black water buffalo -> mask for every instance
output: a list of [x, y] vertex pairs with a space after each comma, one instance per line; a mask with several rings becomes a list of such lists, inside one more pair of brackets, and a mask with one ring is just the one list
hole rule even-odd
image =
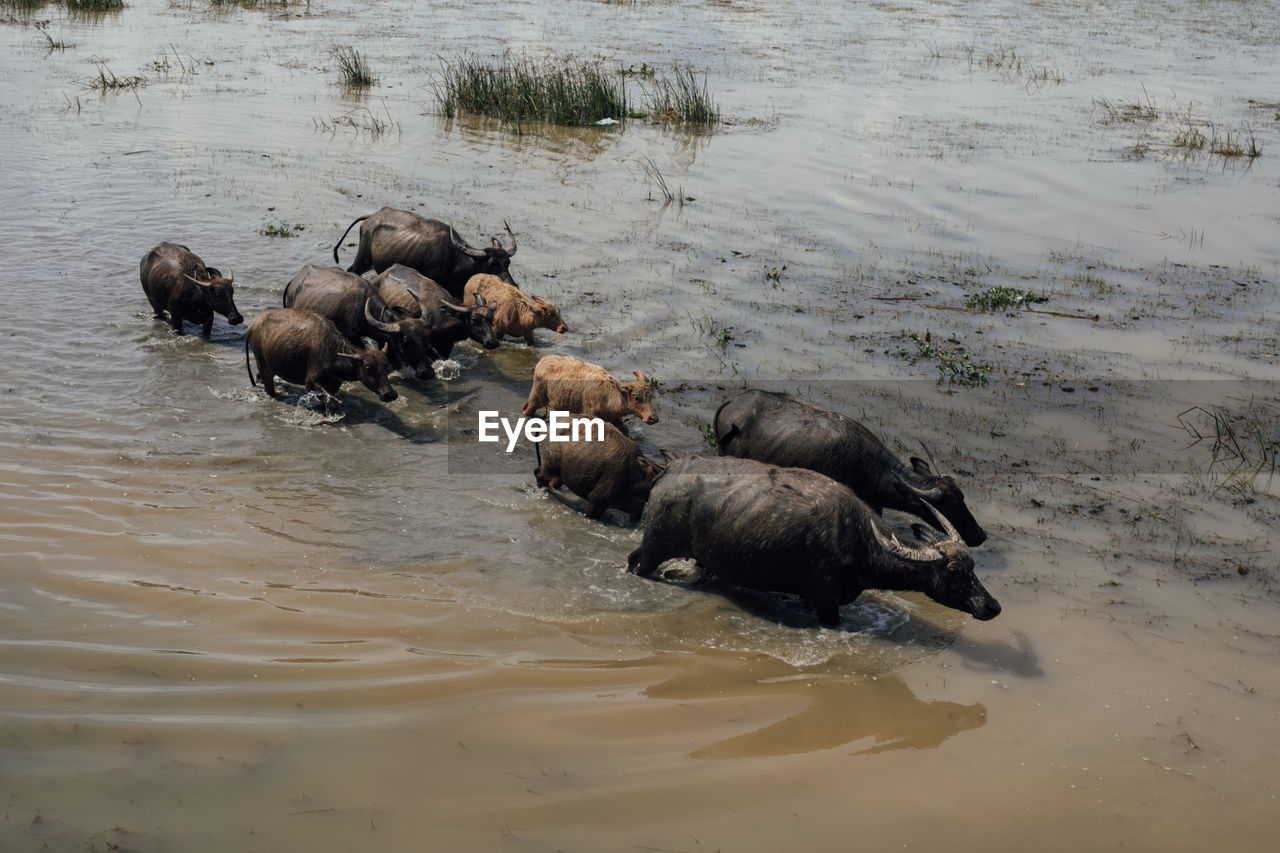
[[365, 336], [388, 346], [389, 359], [393, 368], [405, 366], [412, 368], [420, 378], [433, 378], [432, 361], [442, 357], [431, 345], [431, 326], [422, 319], [420, 309], [415, 313], [386, 307], [377, 291], [365, 278], [337, 267], [320, 267], [307, 263], [284, 288], [283, 307], [295, 307], [314, 311], [332, 320], [346, 339], [358, 345]]
[[382, 301], [393, 311], [402, 311], [411, 316], [422, 316], [429, 326], [428, 341], [440, 358], [447, 358], [452, 351], [454, 344], [468, 338], [490, 349], [499, 347], [500, 339], [493, 327], [494, 308], [481, 299], [475, 306], [467, 307], [454, 303], [450, 294], [431, 279], [404, 265], [395, 264], [373, 278], [371, 285]]
[[913, 457], [908, 468], [885, 444], [860, 422], [783, 393], [749, 390], [723, 404], [715, 413], [714, 424], [718, 455], [747, 458], [780, 466], [800, 467], [818, 471], [848, 486], [877, 512], [886, 507], [914, 514], [940, 530], [932, 507], [943, 513], [960, 532], [966, 544], [977, 547], [988, 537], [969, 510], [954, 478], [937, 474], [924, 460]]
[[245, 360], [251, 384], [255, 384], [253, 372], [249, 365], [248, 353], [252, 348], [264, 389], [274, 398], [276, 391], [273, 378], [277, 375], [291, 383], [303, 385], [307, 391], [323, 391], [332, 398], [344, 381], [360, 381], [384, 402], [395, 400], [398, 396], [387, 380], [389, 368], [385, 345], [379, 349], [374, 341], [367, 340], [363, 347], [356, 346], [346, 339], [331, 320], [315, 312], [297, 308], [268, 308], [254, 317], [245, 331]]
[[810, 603], [825, 626], [839, 624], [838, 608], [870, 589], [919, 591], [945, 606], [967, 612], [981, 621], [996, 617], [1002, 608], [975, 576], [973, 559], [954, 528], [940, 513], [936, 518], [949, 537], [917, 549], [900, 543], [887, 524], [846, 486], [809, 469], [782, 468], [746, 459], [691, 456], [673, 460], [652, 487], [645, 515], [645, 529], [640, 547], [628, 556], [629, 571], [651, 578], [662, 562], [674, 558], [693, 558], [705, 575], [748, 589], [796, 594]]
[[538, 487], [558, 489], [565, 485], [575, 494], [587, 501], [586, 517], [598, 520], [608, 508], [616, 508], [628, 514], [632, 523], [639, 520], [654, 481], [666, 466], [646, 458], [636, 443], [612, 425], [605, 423], [599, 438], [593, 434], [568, 441], [543, 441], [535, 444], [538, 460], [535, 476]]
[[352, 222], [334, 247], [334, 261], [339, 264], [338, 249], [353, 226], [362, 222], [357, 255], [348, 270], [358, 274], [371, 270], [381, 272], [397, 262], [413, 268], [443, 286], [455, 300], [462, 301], [466, 280], [478, 273], [493, 274], [512, 286], [516, 284], [509, 271], [510, 261], [518, 246], [509, 225], [503, 224], [511, 238], [510, 249], [503, 247], [495, 236], [491, 246], [481, 249], [473, 248], [448, 224], [407, 211], [384, 207], [374, 214], [358, 218]]
[[140, 277], [142, 286], [156, 316], [161, 318], [167, 311], [171, 325], [178, 334], [183, 334], [183, 323], [188, 322], [202, 325], [202, 335], [207, 338], [211, 335], [214, 313], [222, 314], [232, 326], [243, 322], [243, 318], [235, 306], [233, 296], [233, 272], [224, 277], [216, 268], [206, 266], [201, 259], [185, 246], [164, 241], [147, 252], [140, 262]]

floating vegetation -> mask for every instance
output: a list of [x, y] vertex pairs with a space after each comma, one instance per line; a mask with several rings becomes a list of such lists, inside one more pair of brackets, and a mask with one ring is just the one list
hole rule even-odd
[[599, 64], [567, 58], [539, 61], [506, 53], [496, 67], [469, 55], [451, 63], [446, 61], [440, 74], [431, 84], [443, 115], [450, 117], [463, 112], [492, 116], [517, 125], [532, 121], [569, 125], [590, 125], [606, 119], [621, 119], [627, 115], [625, 84], [618, 75], [606, 73]]
[[349, 89], [362, 89], [371, 87], [377, 82], [364, 56], [354, 48], [349, 46], [340, 46], [333, 49], [333, 54], [338, 64], [341, 85]]
[[1000, 285], [987, 288], [979, 292], [971, 294], [966, 298], [965, 307], [985, 311], [1000, 311], [1012, 308], [1026, 308], [1035, 303], [1043, 303], [1048, 301], [1048, 297], [1021, 289]]
[[269, 224], [259, 229], [258, 233], [263, 236], [269, 237], [290, 238], [294, 238], [299, 236], [298, 232], [305, 230], [305, 226], [301, 224], [290, 225], [282, 221], [280, 224]]
[[948, 341], [955, 347], [942, 347], [935, 343], [930, 332], [926, 331], [922, 337], [916, 332], [908, 333], [908, 339], [915, 345], [915, 353], [905, 347], [900, 347], [898, 355], [914, 363], [921, 359], [935, 361], [939, 374], [939, 381], [969, 386], [985, 384], [992, 368], [992, 364], [974, 362], [970, 354], [959, 347], [959, 341], [953, 338]]
[[775, 267], [765, 267], [764, 272], [764, 281], [771, 284], [774, 289], [778, 288], [781, 282], [784, 273], [787, 269], [787, 265], [785, 264]]
[[647, 92], [647, 109], [649, 118], [676, 123], [713, 124], [720, 120], [720, 110], [708, 94], [705, 73], [700, 82], [692, 67], [675, 65], [673, 78], [656, 78]]

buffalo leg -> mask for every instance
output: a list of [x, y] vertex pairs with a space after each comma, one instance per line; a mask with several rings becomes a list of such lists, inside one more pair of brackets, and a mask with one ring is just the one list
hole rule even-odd
[[811, 602], [816, 612], [819, 622], [826, 627], [838, 627], [841, 621], [839, 611], [839, 607], [833, 599], [827, 597], [823, 597], [818, 600], [812, 600]]
[[532, 385], [529, 396], [526, 402], [522, 407], [522, 414], [526, 416], [531, 415], [547, 403], [545, 388], [540, 380], [535, 378]]
[[628, 571], [633, 573], [640, 577], [650, 578], [655, 575], [662, 560], [657, 558], [652, 549], [646, 549], [643, 541], [641, 546], [628, 555]]

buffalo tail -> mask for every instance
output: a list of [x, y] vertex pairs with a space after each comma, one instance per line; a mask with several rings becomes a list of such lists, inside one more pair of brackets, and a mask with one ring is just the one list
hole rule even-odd
[[370, 217], [367, 215], [355, 219], [346, 229], [333, 248], [333, 255], [335, 264], [340, 264], [338, 250], [349, 231], [358, 223]]

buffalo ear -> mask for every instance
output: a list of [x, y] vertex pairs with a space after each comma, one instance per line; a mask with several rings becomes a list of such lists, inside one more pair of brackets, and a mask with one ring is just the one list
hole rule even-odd
[[667, 449], [660, 449], [660, 452], [664, 458], [666, 465], [678, 458], [678, 455]]
[[367, 336], [362, 338], [363, 348], [375, 350], [379, 348], [378, 343], [373, 339]]
[[540, 304], [544, 304], [545, 300], [539, 296], [535, 295], [531, 295], [530, 298], [533, 302]]
[[911, 457], [910, 461], [914, 471], [918, 474], [929, 476], [935, 476], [928, 463], [918, 457]]
[[475, 305], [481, 307], [485, 307], [487, 303], [484, 297], [480, 293], [476, 292], [472, 296]]

